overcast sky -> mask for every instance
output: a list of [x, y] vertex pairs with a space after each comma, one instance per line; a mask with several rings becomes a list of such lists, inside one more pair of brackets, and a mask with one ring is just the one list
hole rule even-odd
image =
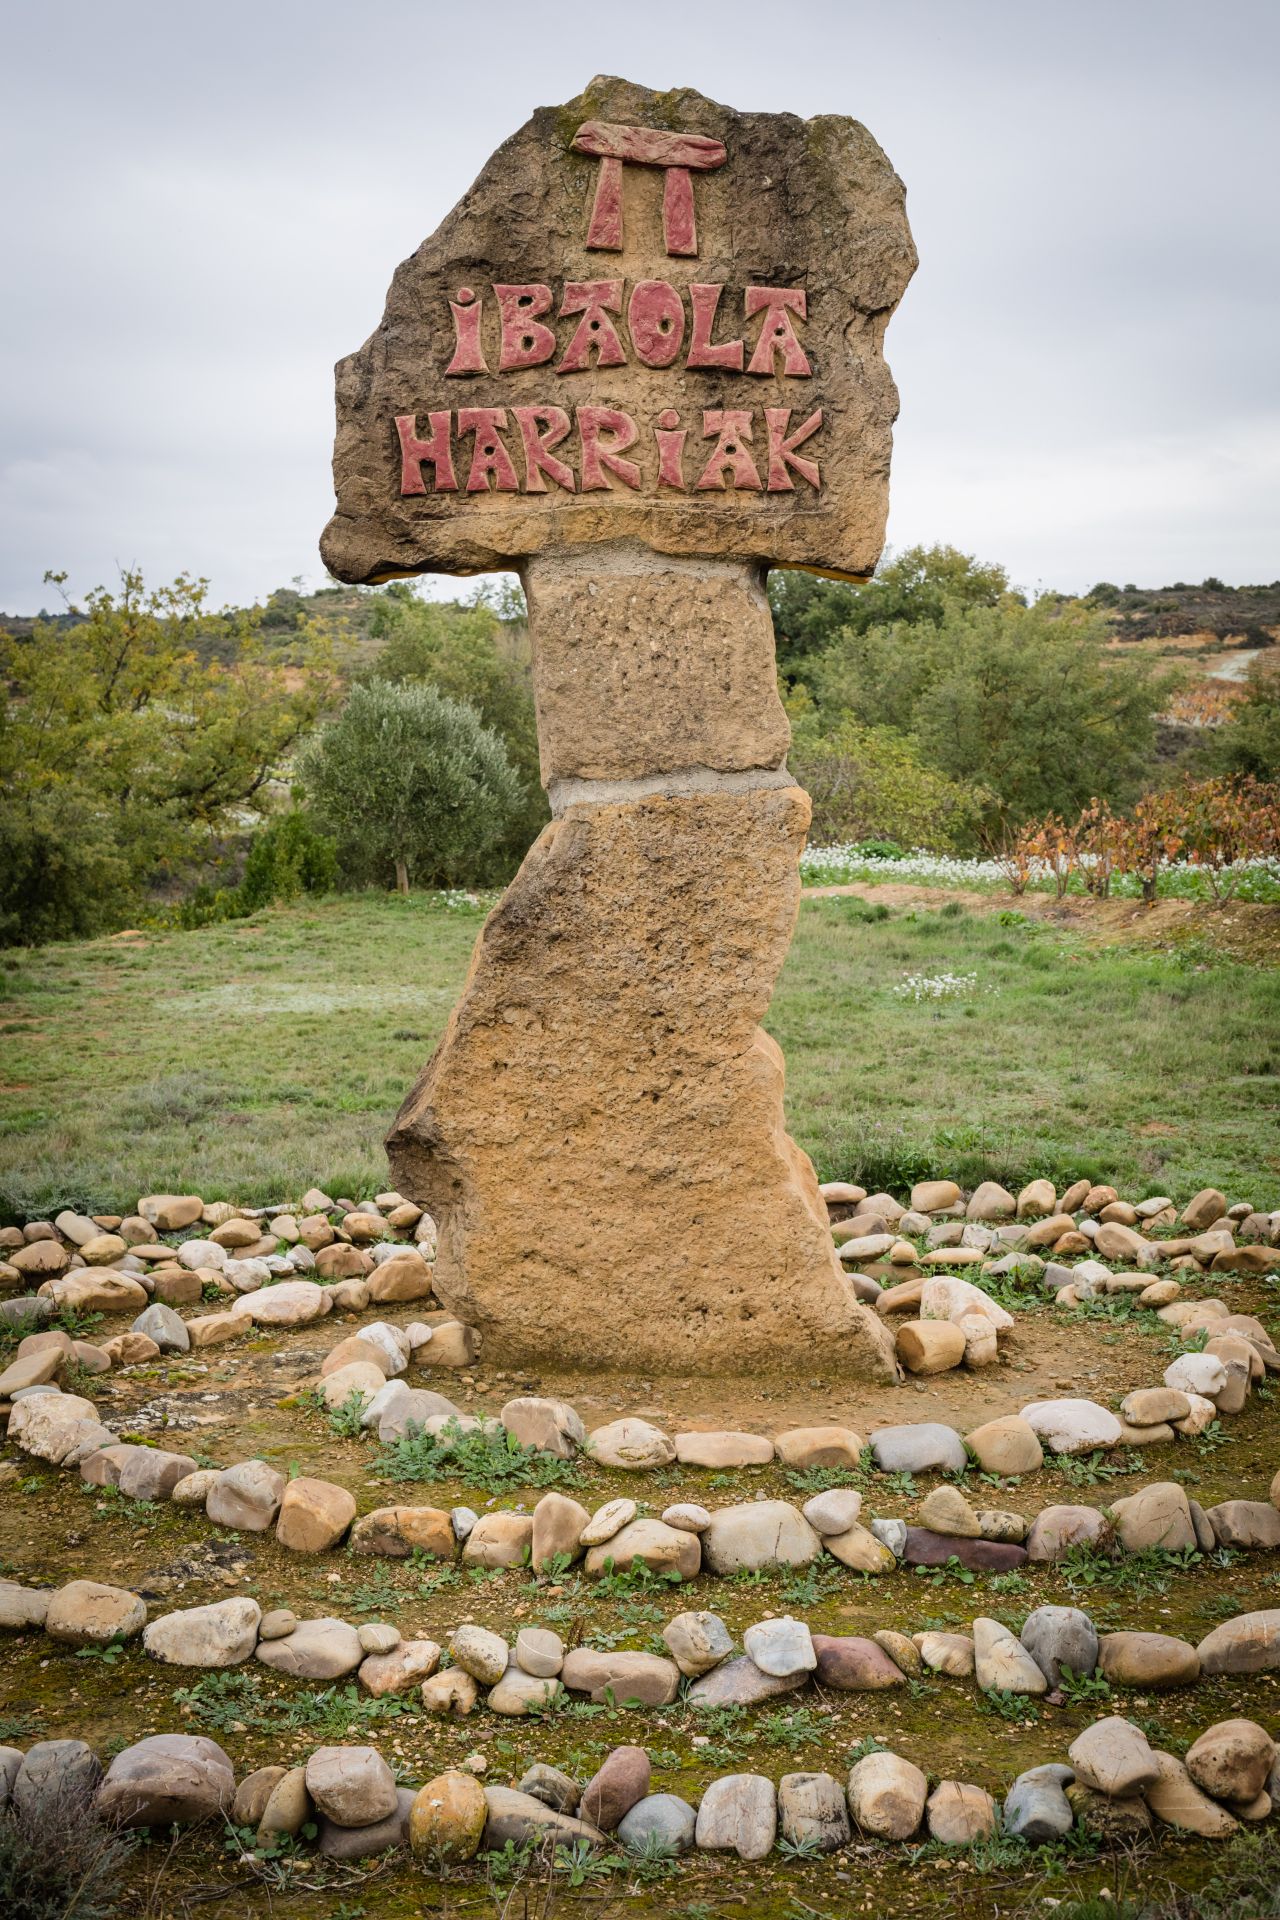
[[888, 333], [888, 356], [903, 396], [893, 467], [890, 543], [948, 541], [1006, 565], [1020, 585], [1081, 590], [1093, 582], [1269, 581], [1280, 575], [1280, 3], [1253, 0], [716, 0], [711, 6], [414, 0], [46, 0], [6, 3], [0, 83], [4, 192], [3, 394], [0, 398], [0, 609], [22, 613], [53, 602], [42, 572], [66, 567], [79, 593], [135, 560], [157, 581], [182, 569], [210, 576], [216, 602], [260, 597], [297, 574], [323, 582], [316, 541], [331, 508], [332, 364], [377, 324], [391, 270], [438, 224], [496, 146], [538, 105], [567, 101], [598, 71], [659, 87], [691, 85], [738, 108], [850, 114], [868, 125], [905, 181], [921, 266]]

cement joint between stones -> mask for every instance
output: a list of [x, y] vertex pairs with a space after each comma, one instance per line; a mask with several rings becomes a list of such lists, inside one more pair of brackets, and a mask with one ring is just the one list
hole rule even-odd
[[565, 778], [553, 780], [547, 790], [553, 817], [559, 819], [570, 807], [587, 806], [598, 807], [635, 802], [651, 798], [672, 798], [712, 793], [741, 794], [792, 786], [795, 782], [784, 763], [773, 769], [721, 772], [705, 766], [694, 766], [636, 779], [620, 780]]

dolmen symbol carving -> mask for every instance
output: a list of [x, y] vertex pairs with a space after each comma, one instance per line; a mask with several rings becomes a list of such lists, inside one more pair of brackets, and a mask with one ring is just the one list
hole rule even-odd
[[436, 1290], [449, 1308], [484, 1333], [488, 1356], [655, 1371], [893, 1374], [892, 1341], [839, 1269], [811, 1164], [785, 1133], [781, 1051], [759, 1027], [794, 928], [808, 801], [785, 770], [789, 733], [777, 691], [764, 570], [780, 563], [865, 578], [882, 548], [896, 391], [882, 355], [884, 329], [916, 264], [899, 181], [867, 131], [849, 119], [737, 113], [689, 91], [657, 95], [618, 79], [599, 79], [567, 107], [541, 110], [493, 156], [452, 214], [394, 277], [381, 326], [337, 371], [336, 510], [321, 543], [328, 567], [348, 581], [516, 566], [528, 597], [542, 776], [554, 814], [480, 936], [462, 997], [387, 1140], [395, 1180], [441, 1221]]

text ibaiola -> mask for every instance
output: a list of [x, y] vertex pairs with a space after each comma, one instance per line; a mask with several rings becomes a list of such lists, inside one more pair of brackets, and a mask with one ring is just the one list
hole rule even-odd
[[[647, 418], [648, 436], [632, 414], [610, 404], [562, 405], [549, 399], [545, 404], [467, 406], [395, 415], [403, 496], [442, 492], [586, 492], [618, 486], [634, 490], [795, 492], [796, 477], [817, 491], [821, 484], [817, 460], [799, 451], [823, 426], [822, 407], [794, 416], [790, 406], [702, 407], [685, 416], [668, 405]], [[547, 367], [555, 380], [637, 364], [659, 371], [675, 367], [778, 380], [809, 379], [813, 370], [795, 327], [808, 317], [805, 289], [747, 285], [741, 294], [743, 326], [736, 328], [723, 284], [691, 284], [681, 290], [666, 280], [567, 282], [557, 303], [551, 288], [541, 283], [493, 284], [491, 299], [463, 286], [449, 303], [453, 326], [452, 355], [442, 375], [453, 380]]]

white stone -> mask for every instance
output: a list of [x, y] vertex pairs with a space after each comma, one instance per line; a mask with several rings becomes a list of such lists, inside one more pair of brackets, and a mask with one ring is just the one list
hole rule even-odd
[[1112, 1412], [1096, 1403], [1082, 1398], [1064, 1398], [1030, 1403], [1020, 1410], [1021, 1417], [1029, 1424], [1043, 1444], [1053, 1452], [1071, 1454], [1109, 1447], [1118, 1443], [1122, 1435], [1122, 1424]]
[[780, 1678], [816, 1668], [817, 1660], [808, 1625], [790, 1616], [768, 1618], [747, 1628], [743, 1636], [743, 1645], [747, 1654], [764, 1673]]
[[1221, 1393], [1227, 1382], [1227, 1369], [1223, 1362], [1214, 1355], [1202, 1352], [1193, 1352], [1180, 1355], [1164, 1370], [1163, 1379], [1166, 1386], [1212, 1400], [1217, 1394]]

